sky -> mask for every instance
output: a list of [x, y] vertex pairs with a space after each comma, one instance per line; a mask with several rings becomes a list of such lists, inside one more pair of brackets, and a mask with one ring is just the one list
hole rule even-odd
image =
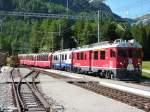
[[106, 0], [106, 4], [109, 5], [113, 12], [117, 14], [122, 17], [127, 18], [134, 18], [139, 17], [141, 16], [149, 13], [150, 15], [150, 0]]

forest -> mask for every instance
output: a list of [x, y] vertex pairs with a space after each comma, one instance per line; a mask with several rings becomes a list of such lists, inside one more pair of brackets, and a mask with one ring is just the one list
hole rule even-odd
[[[30, 17], [11, 17], [8, 16], [4, 17], [0, 17], [1, 20], [0, 25], [1, 29], [0, 34], [0, 48], [7, 51], [11, 54], [22, 53], [26, 53], [46, 51], [51, 51], [63, 49], [73, 48], [89, 44], [96, 43], [98, 39], [97, 36], [97, 28], [98, 20], [87, 20], [81, 19], [77, 20], [63, 19], [36, 18]], [[100, 16], [99, 22], [100, 24], [100, 41], [112, 41], [120, 38], [128, 40], [129, 39], [136, 39], [143, 47], [144, 59], [146, 60], [150, 59], [150, 52], [149, 50], [150, 46], [149, 41], [150, 43], [150, 26], [141, 24], [136, 25], [130, 24], [123, 19], [120, 22], [120, 17], [111, 12], [110, 8], [102, 2], [97, 5], [96, 0], [94, 4], [90, 4], [87, 0], [70, 0], [69, 12], [66, 12], [66, 0], [19, 0], [22, 2], [18, 2], [18, 0], [0, 0], [0, 10], [3, 11], [29, 12], [44, 13], [67, 14], [68, 13], [74, 15], [88, 15], [90, 16], [95, 14], [96, 17], [96, 11], [100, 9], [101, 10], [108, 14], [108, 16], [102, 17]]]

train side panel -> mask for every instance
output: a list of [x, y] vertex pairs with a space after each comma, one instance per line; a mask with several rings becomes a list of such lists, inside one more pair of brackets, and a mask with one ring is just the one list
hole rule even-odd
[[72, 56], [73, 60], [72, 58], [73, 62], [72, 60], [73, 67], [73, 71], [76, 72], [90, 72], [91, 70], [91, 51], [90, 50], [82, 51], [78, 50], [80, 51], [77, 50], [73, 52], [73, 58]]

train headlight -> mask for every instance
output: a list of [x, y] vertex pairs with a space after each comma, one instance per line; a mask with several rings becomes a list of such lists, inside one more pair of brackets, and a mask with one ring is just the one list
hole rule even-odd
[[122, 61], [121, 63], [120, 61], [120, 65], [123, 65]]

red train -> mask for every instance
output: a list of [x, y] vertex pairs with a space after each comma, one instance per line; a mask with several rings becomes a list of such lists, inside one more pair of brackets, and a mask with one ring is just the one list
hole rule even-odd
[[83, 46], [79, 48], [73, 49], [62, 50], [60, 51], [56, 51], [52, 53], [29, 54], [20, 54], [19, 56], [20, 64], [25, 65], [39, 67], [57, 69], [71, 71], [80, 73], [95, 74], [101, 77], [109, 78], [114, 79], [136, 79], [136, 80], [140, 79], [141, 75], [142, 57], [142, 47], [139, 43], [134, 40], [129, 40], [129, 41], [118, 39], [111, 43], [109, 42], [103, 42], [90, 45]]

